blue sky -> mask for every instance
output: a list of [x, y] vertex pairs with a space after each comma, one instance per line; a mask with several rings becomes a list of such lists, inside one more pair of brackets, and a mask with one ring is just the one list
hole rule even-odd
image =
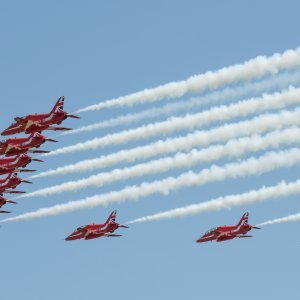
[[[130, 229], [119, 230], [125, 237], [118, 239], [101, 239], [68, 243], [63, 240], [75, 228], [84, 224], [104, 221], [111, 210], [118, 209], [118, 220], [122, 222], [168, 209], [208, 200], [223, 195], [246, 192], [250, 189], [274, 184], [283, 179], [292, 181], [298, 179], [299, 167], [295, 167], [241, 180], [229, 180], [200, 187], [186, 188], [166, 196], [152, 196], [140, 201], [80, 211], [47, 218], [4, 224], [0, 228], [2, 258], [0, 271], [1, 293], [4, 299], [97, 299], [101, 298], [122, 299], [229, 299], [269, 299], [296, 298], [299, 265], [298, 258], [300, 242], [296, 223], [270, 226], [254, 233], [255, 238], [222, 243], [195, 244], [195, 240], [208, 229], [219, 225], [236, 223], [244, 211], [250, 211], [250, 223], [256, 223], [300, 211], [297, 196], [198, 216], [131, 225]], [[155, 1], [9, 1], [0, 3], [0, 33], [2, 45], [0, 49], [1, 111], [0, 128], [5, 129], [15, 116], [48, 111], [59, 96], [64, 95], [66, 99], [65, 109], [71, 112], [88, 105], [141, 90], [245, 61], [258, 55], [269, 55], [299, 46], [299, 1], [243, 1], [211, 1], [207, 4], [199, 1]], [[19, 205], [8, 207], [16, 215], [55, 204], [120, 189], [126, 185], [163, 178], [166, 173], [121, 183], [43, 198], [20, 199]], [[31, 167], [44, 170], [113, 152], [123, 147], [130, 148], [140, 143], [135, 143], [65, 156], [46, 157], [44, 164], [34, 163]], [[82, 114], [82, 120], [67, 120], [64, 125], [74, 128], [129, 112], [137, 112], [143, 107], [135, 106], [131, 108], [120, 108]], [[33, 186], [21, 186], [24, 190], [29, 191], [89, 175], [85, 173], [36, 179]], [[102, 136], [117, 129], [59, 137], [61, 146], [65, 146], [97, 136]], [[56, 144], [44, 144], [43, 149], [55, 149]], [[173, 177], [181, 171], [167, 173]], [[47, 136], [56, 135], [48, 131]]]

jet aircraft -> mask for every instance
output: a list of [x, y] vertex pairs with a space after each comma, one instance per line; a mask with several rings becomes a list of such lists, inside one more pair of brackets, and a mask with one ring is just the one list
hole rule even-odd
[[200, 243], [203, 242], [211, 241], [215, 240], [216, 242], [220, 242], [236, 238], [244, 238], [253, 237], [249, 235], [246, 234], [252, 229], [261, 229], [261, 228], [248, 224], [248, 218], [249, 214], [247, 211], [242, 217], [236, 226], [227, 226], [227, 225], [214, 228], [205, 233], [202, 237], [199, 238], [196, 242]]
[[128, 228], [127, 226], [118, 224], [115, 220], [116, 220], [116, 211], [113, 211], [110, 215], [107, 220], [104, 224], [91, 224], [83, 226], [78, 228], [70, 235], [64, 240], [68, 241], [85, 238], [83, 239], [88, 240], [93, 239], [105, 236], [106, 237], [117, 237], [122, 235], [114, 234], [112, 233], [117, 229], [121, 227], [124, 228]]
[[25, 154], [21, 154], [23, 155], [19, 155], [10, 157], [0, 158], [0, 175], [13, 173], [20, 172], [33, 172], [37, 170], [22, 169], [24, 168], [32, 161], [40, 161], [41, 163], [41, 160], [33, 158]]
[[47, 138], [43, 135], [37, 132], [38, 133], [32, 133], [29, 137], [23, 138], [11, 138], [0, 142], [0, 155], [4, 155], [9, 156], [16, 155], [24, 153], [49, 153], [50, 151], [39, 150], [31, 149], [34, 148], [38, 148], [44, 143], [47, 141], [53, 142], [57, 142], [57, 141], [53, 139]]
[[[5, 199], [3, 196], [3, 194], [0, 194], [0, 208], [7, 203], [10, 203], [17, 204], [17, 202], [10, 200]], [[6, 211], [0, 210], [0, 213], [10, 213], [10, 211]]]
[[15, 189], [16, 187], [17, 186], [23, 182], [25, 183], [29, 183], [31, 184], [32, 182], [19, 178], [16, 174], [10, 173], [6, 178], [2, 179], [0, 179], [0, 194], [5, 193], [14, 193], [16, 194], [23, 193], [25, 192], [10, 190], [11, 189]]
[[24, 132], [28, 134], [45, 130], [52, 130], [56, 131], [61, 130], [71, 130], [70, 128], [66, 128], [57, 126], [51, 126], [55, 124], [59, 125], [67, 118], [74, 118], [79, 119], [79, 117], [68, 113], [63, 110], [64, 102], [64, 98], [62, 95], [57, 101], [50, 113], [42, 114], [36, 114], [28, 115], [24, 117], [15, 117], [15, 122], [13, 123], [6, 129], [0, 134], [4, 136]]

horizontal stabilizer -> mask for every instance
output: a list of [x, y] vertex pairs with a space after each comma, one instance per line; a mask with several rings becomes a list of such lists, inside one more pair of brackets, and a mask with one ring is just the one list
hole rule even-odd
[[128, 226], [124, 225], [119, 225], [120, 228], [130, 228]]
[[58, 142], [58, 141], [50, 138], [46, 138], [46, 141], [53, 142]]
[[48, 153], [51, 151], [43, 150], [36, 150], [30, 149], [26, 152], [35, 153]]
[[29, 184], [32, 184], [32, 182], [27, 180], [22, 179], [21, 182]]
[[69, 114], [67, 114], [67, 117], [78, 119], [80, 119], [80, 117], [75, 115]]
[[44, 161], [39, 159], [33, 158], [30, 160], [38, 162], [44, 162]]
[[11, 213], [11, 211], [8, 211], [0, 210], [0, 213]]
[[20, 194], [27, 193], [23, 191], [11, 190], [6, 190], [1, 193], [15, 194]]
[[26, 169], [18, 169], [19, 172], [35, 172], [38, 170]]
[[6, 200], [7, 203], [17, 204], [18, 203], [12, 200]]
[[261, 228], [256, 226], [252, 226], [252, 229], [261, 229]]
[[59, 127], [51, 126], [47, 129], [49, 130], [60, 131], [64, 131], [73, 130], [71, 128]]
[[105, 234], [105, 236], [110, 237], [120, 237], [123, 235], [113, 234]]
[[239, 238], [249, 238], [254, 236], [246, 235], [241, 235], [243, 236], [239, 236]]

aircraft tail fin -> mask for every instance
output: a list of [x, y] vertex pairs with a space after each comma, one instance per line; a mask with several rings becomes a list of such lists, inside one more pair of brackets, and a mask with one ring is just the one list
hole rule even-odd
[[108, 224], [112, 223], [116, 221], [116, 210], [114, 210], [114, 212], [113, 210], [105, 223], [105, 225]]
[[53, 108], [51, 112], [51, 114], [58, 112], [59, 110], [63, 110], [64, 106], [64, 96], [61, 96], [57, 101]]
[[241, 225], [248, 224], [249, 213], [247, 212], [245, 213], [244, 213], [239, 222], [237, 225], [237, 227], [240, 227]]

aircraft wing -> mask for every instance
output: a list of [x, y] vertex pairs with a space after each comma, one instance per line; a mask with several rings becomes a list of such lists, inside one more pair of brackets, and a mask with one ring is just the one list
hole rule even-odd
[[20, 150], [21, 148], [15, 145], [8, 145], [5, 151], [5, 153], [6, 153], [12, 150]]
[[222, 232], [216, 237], [217, 241], [218, 239], [231, 236], [232, 235], [228, 232]]

